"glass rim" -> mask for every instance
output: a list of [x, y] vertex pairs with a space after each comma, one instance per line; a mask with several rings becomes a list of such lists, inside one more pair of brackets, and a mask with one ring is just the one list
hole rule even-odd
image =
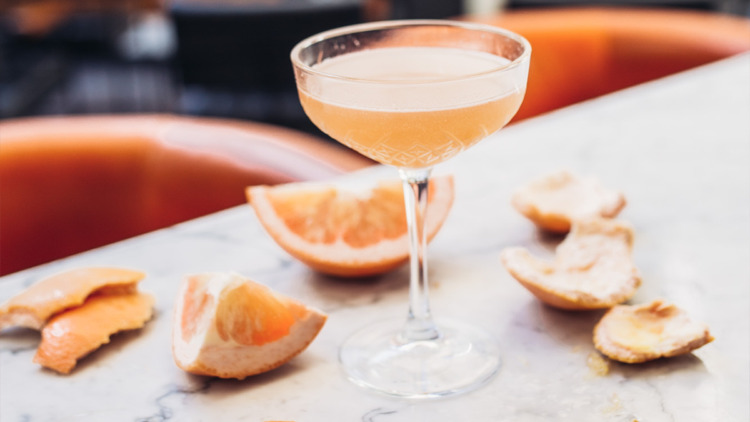
[[[429, 19], [405, 19], [401, 20], [390, 20], [355, 24], [327, 30], [310, 36], [297, 43], [292, 49], [290, 55], [293, 66], [306, 73], [325, 78], [353, 82], [401, 85], [428, 84], [464, 80], [488, 75], [498, 72], [513, 69], [529, 59], [531, 52], [531, 46], [527, 39], [512, 31], [493, 25], [453, 20]], [[448, 77], [423, 81], [407, 80], [387, 80], [350, 77], [317, 70], [303, 62], [300, 58], [301, 51], [315, 44], [330, 38], [344, 35], [381, 29], [404, 27], [420, 27], [439, 26], [459, 28], [476, 31], [486, 32], [504, 36], [517, 42], [523, 47], [522, 53], [516, 58], [495, 68], [465, 75]]]

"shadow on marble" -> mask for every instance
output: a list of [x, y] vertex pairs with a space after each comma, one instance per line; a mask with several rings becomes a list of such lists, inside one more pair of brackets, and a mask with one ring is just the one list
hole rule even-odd
[[693, 354], [691, 353], [668, 358], [663, 358], [647, 362], [635, 364], [628, 364], [610, 360], [609, 373], [613, 375], [619, 375], [627, 379], [646, 379], [658, 377], [681, 372], [688, 372], [692, 375], [699, 374], [709, 375], [709, 372], [702, 360]]
[[21, 327], [13, 327], [0, 331], [0, 352], [7, 352], [14, 354], [36, 349], [41, 339], [41, 333], [37, 330]]
[[274, 383], [286, 380], [304, 372], [311, 368], [321, 365], [321, 360], [308, 354], [303, 353], [277, 368], [267, 372], [247, 377], [241, 380], [235, 379], [224, 379], [206, 376], [196, 375], [186, 373], [185, 376], [189, 378], [191, 385], [199, 385], [201, 392], [213, 398], [219, 398], [266, 387]]
[[520, 326], [548, 336], [557, 343], [572, 347], [593, 346], [593, 328], [607, 310], [577, 311], [570, 311], [558, 309], [544, 304], [535, 299], [530, 299], [528, 303], [519, 310], [514, 319]]
[[408, 270], [404, 268], [399, 268], [390, 273], [378, 276], [354, 278], [347, 278], [328, 276], [313, 271], [308, 278], [308, 282], [325, 311], [330, 313], [340, 309], [371, 305], [379, 303], [387, 296], [397, 293], [401, 299], [407, 296], [409, 284], [409, 277]]

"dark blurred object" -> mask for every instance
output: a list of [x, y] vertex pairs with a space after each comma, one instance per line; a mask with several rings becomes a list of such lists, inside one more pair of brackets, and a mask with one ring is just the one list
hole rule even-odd
[[169, 3], [168, 13], [175, 26], [177, 41], [176, 63], [183, 90], [180, 101], [182, 112], [198, 115], [227, 116], [279, 124], [311, 131], [312, 125], [304, 114], [298, 100], [289, 55], [293, 46], [306, 37], [325, 30], [362, 21], [362, 6], [359, 0], [308, 1], [296, 0], [261, 1], [222, 0], [218, 1], [176, 0]]
[[464, 6], [463, 1], [459, 0], [392, 0], [391, 12], [390, 19], [440, 19], [453, 17], [462, 14], [464, 10]]
[[[136, 30], [148, 27], [149, 17], [158, 15], [159, 0], [110, 1], [50, 0], [7, 1], [0, 6], [0, 118], [35, 115], [167, 111], [174, 109], [174, 89], [168, 65], [168, 54], [154, 55], [153, 36], [148, 40], [140, 40], [133, 35]], [[153, 30], [141, 32], [154, 34]]]
[[[162, 0], [24, 0], [4, 0], [0, 5], [0, 14], [9, 21], [13, 32], [23, 35], [40, 37], [48, 34], [58, 29], [72, 19], [89, 16], [123, 16], [136, 11], [151, 11], [160, 9]], [[95, 30], [100, 29], [95, 25], [90, 25], [85, 28]]]
[[51, 51], [46, 53], [30, 52], [23, 53], [12, 51], [6, 38], [0, 35], [0, 87], [0, 118], [25, 115], [37, 107], [48, 94], [65, 79], [67, 72], [67, 63], [61, 54]]

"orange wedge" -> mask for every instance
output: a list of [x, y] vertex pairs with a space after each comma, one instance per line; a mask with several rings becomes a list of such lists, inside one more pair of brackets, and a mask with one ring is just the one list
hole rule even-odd
[[226, 273], [206, 273], [187, 277], [180, 288], [175, 307], [173, 331], [173, 356], [178, 367], [193, 374], [240, 379], [271, 370], [285, 363], [304, 350], [314, 340], [327, 318], [323, 313], [294, 300], [274, 292], [269, 288], [236, 274]]
[[[372, 188], [349, 189], [331, 184], [309, 182], [280, 185], [274, 187], [264, 186], [249, 187], [246, 192], [249, 201], [266, 231], [287, 252], [312, 268], [327, 274], [348, 277], [366, 276], [384, 273], [406, 262], [409, 255], [403, 189], [400, 181], [382, 181]], [[428, 192], [428, 209], [425, 226], [428, 242], [436, 235], [449, 213], [454, 197], [453, 179], [450, 175], [431, 179]]]
[[135, 292], [138, 283], [146, 276], [142, 272], [125, 269], [111, 268], [81, 268], [67, 271], [46, 278], [39, 281], [9, 300], [0, 307], [0, 330], [13, 326], [23, 326], [39, 330], [51, 316], [68, 308], [80, 305], [93, 293], [126, 293]]
[[43, 366], [64, 374], [69, 373], [75, 366], [78, 360], [109, 341], [111, 335], [120, 331], [141, 328], [152, 316], [154, 301], [153, 296], [143, 293], [130, 293], [111, 295], [96, 295], [91, 297], [82, 305], [54, 316], [42, 331], [42, 340], [33, 361]]

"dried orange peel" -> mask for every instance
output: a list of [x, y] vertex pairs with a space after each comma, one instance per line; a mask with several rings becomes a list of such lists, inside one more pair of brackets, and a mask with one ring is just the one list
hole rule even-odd
[[322, 328], [327, 318], [322, 312], [273, 291], [265, 286], [233, 273], [206, 273], [188, 276], [181, 285], [175, 306], [173, 325], [173, 356], [178, 367], [193, 374], [240, 379], [271, 370], [285, 363], [307, 348]]
[[688, 353], [714, 340], [706, 325], [691, 320], [686, 312], [671, 304], [665, 304], [660, 299], [647, 304], [635, 306], [621, 305], [613, 307], [602, 318], [594, 330], [594, 342], [596, 349], [613, 360], [628, 363], [639, 363], [665, 357], [670, 357]]
[[140, 328], [152, 317], [154, 298], [149, 293], [131, 293], [111, 295], [93, 295], [82, 305], [54, 316], [42, 330], [42, 340], [33, 361], [57, 372], [67, 374], [73, 369], [79, 359], [109, 342], [110, 336], [120, 331]]
[[540, 228], [551, 232], [564, 233], [569, 231], [573, 222], [577, 220], [597, 217], [610, 218], [615, 218], [626, 203], [624, 195], [620, 192], [604, 188], [595, 178], [587, 178], [578, 176], [566, 171], [560, 171], [534, 180], [514, 192], [511, 202], [516, 209]]
[[66, 309], [81, 305], [92, 293], [108, 294], [131, 293], [135, 291], [139, 282], [145, 277], [144, 273], [127, 269], [109, 268], [80, 268], [67, 271], [42, 279], [9, 300], [0, 307], [0, 330], [14, 326], [21, 326], [40, 330], [50, 317]]
[[[246, 194], [262, 225], [275, 242], [290, 254], [317, 271], [338, 276], [349, 277], [376, 275], [394, 269], [407, 261], [409, 254], [403, 190], [401, 180], [379, 182], [375, 187], [353, 186], [346, 187], [330, 183], [303, 182], [274, 186], [259, 186], [247, 188]], [[428, 194], [428, 210], [425, 225], [425, 230], [428, 241], [436, 235], [447, 217], [453, 202], [454, 188], [452, 176], [434, 177], [430, 182]]]
[[564, 309], [577, 310], [609, 308], [630, 298], [641, 284], [639, 272], [632, 262], [631, 255], [633, 232], [629, 224], [614, 220], [597, 218], [577, 222], [563, 242], [557, 248], [554, 261], [550, 262], [541, 260], [531, 255], [528, 250], [518, 247], [504, 249], [501, 254], [502, 262], [511, 275], [540, 300], [552, 306]]

